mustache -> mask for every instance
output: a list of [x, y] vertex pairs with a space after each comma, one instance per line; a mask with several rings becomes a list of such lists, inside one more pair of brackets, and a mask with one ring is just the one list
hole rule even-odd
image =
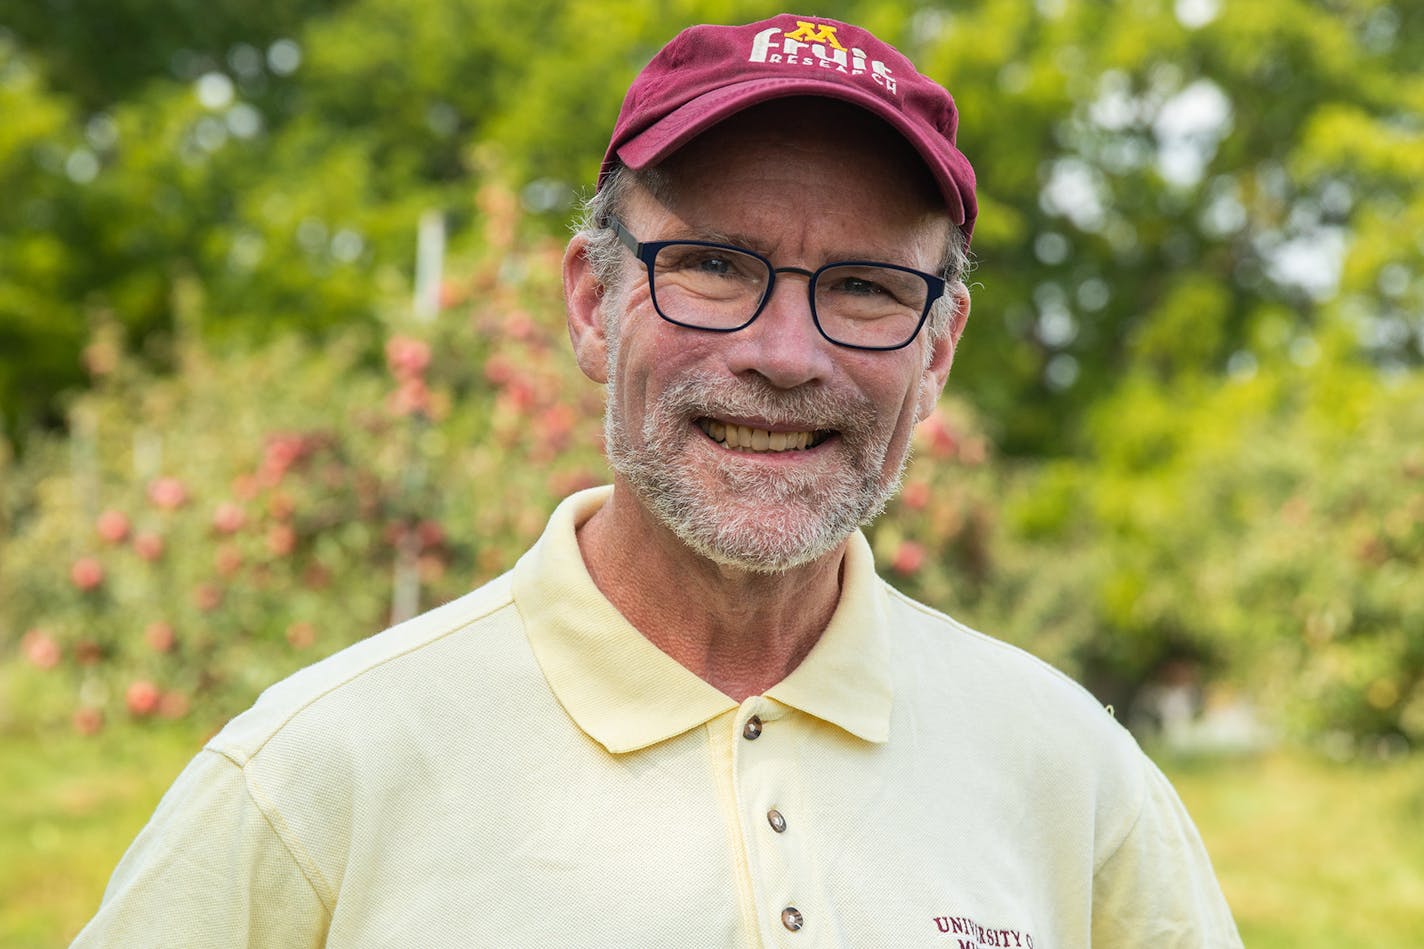
[[691, 419], [710, 416], [737, 417], [753, 417], [766, 420], [769, 424], [817, 430], [824, 429], [836, 430], [843, 434], [863, 432], [873, 426], [876, 415], [873, 404], [869, 398], [848, 396], [810, 387], [781, 389], [760, 378], [728, 379], [701, 372], [682, 378], [665, 390], [659, 399], [659, 407], [676, 417]]

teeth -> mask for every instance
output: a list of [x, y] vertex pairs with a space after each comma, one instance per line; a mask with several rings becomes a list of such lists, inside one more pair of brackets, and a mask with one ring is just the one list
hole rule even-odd
[[728, 449], [747, 450], [755, 452], [777, 452], [789, 450], [803, 450], [812, 444], [815, 439], [814, 431], [776, 432], [733, 424], [726, 424], [711, 420], [701, 420], [698, 425], [713, 439], [724, 444]]

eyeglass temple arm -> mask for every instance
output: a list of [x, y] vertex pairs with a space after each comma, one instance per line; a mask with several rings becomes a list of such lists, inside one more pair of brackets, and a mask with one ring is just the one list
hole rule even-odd
[[641, 257], [642, 245], [636, 239], [622, 224], [619, 220], [611, 215], [606, 215], [601, 222], [601, 226], [611, 229], [622, 243], [637, 257]]

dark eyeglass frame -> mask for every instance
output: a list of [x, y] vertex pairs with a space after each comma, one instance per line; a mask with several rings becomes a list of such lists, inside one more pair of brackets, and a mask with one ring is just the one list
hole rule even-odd
[[[774, 290], [777, 276], [784, 273], [794, 273], [808, 278], [807, 291], [808, 304], [815, 326], [822, 337], [832, 344], [845, 348], [868, 351], [892, 351], [902, 349], [911, 344], [919, 334], [933, 306], [945, 293], [947, 283], [942, 277], [911, 268], [879, 261], [854, 260], [834, 261], [823, 265], [814, 271], [798, 267], [775, 267], [767, 257], [747, 248], [724, 243], [692, 240], [678, 240], [641, 242], [615, 217], [607, 215], [601, 225], [612, 230], [621, 242], [645, 265], [654, 309], [662, 319], [675, 325], [708, 332], [729, 333], [744, 329], [756, 320], [764, 310]], [[706, 327], [683, 322], [665, 314], [657, 300], [654, 261], [663, 248], [676, 245], [687, 245], [727, 250], [759, 260], [766, 266], [769, 276], [761, 298], [752, 314], [745, 322], [733, 327]], [[826, 332], [816, 311], [815, 294], [817, 280], [825, 271], [846, 266], [873, 266], [910, 274], [921, 278], [926, 282], [927, 294], [923, 309], [913, 331], [902, 343], [883, 346], [871, 346], [848, 343], [834, 338]]]

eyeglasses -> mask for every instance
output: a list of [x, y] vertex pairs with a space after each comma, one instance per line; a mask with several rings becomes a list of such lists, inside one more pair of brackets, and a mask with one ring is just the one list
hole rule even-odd
[[829, 263], [814, 271], [796, 267], [774, 267], [768, 258], [746, 248], [704, 241], [668, 241], [640, 242], [615, 218], [607, 217], [604, 222], [646, 267], [653, 307], [665, 321], [688, 328], [729, 333], [746, 328], [761, 314], [772, 294], [777, 274], [792, 273], [808, 277], [808, 298], [813, 321], [823, 337], [833, 344], [856, 349], [884, 351], [901, 349], [913, 341], [926, 319], [931, 306], [945, 291], [945, 281], [937, 276], [893, 264], [854, 260]]

